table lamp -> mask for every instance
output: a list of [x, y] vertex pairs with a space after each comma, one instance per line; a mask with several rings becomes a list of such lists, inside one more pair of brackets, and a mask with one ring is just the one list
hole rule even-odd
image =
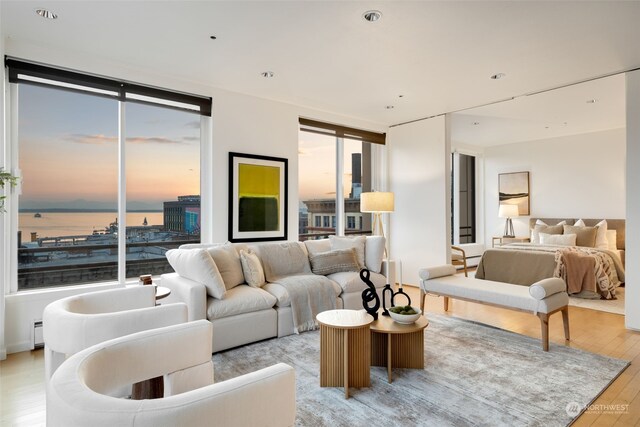
[[514, 229], [511, 218], [519, 216], [519, 210], [517, 205], [509, 204], [500, 204], [499, 207], [499, 218], [506, 218], [504, 233], [503, 237], [515, 237]]
[[364, 192], [361, 194], [360, 207], [360, 211], [364, 213], [373, 213], [373, 224], [372, 228], [373, 234], [378, 234], [384, 237], [385, 236], [383, 226], [382, 217], [382, 213], [389, 213], [394, 212], [394, 194], [391, 192]]

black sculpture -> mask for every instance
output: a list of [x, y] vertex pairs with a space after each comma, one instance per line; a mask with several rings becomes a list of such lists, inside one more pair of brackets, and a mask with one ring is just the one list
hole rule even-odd
[[[369, 280], [370, 276], [370, 271], [363, 268], [360, 272], [360, 277], [363, 282], [368, 286], [368, 289], [365, 289], [362, 293], [363, 306], [367, 313], [371, 315], [376, 321], [378, 317], [378, 311], [380, 307], [380, 299], [376, 291], [375, 285]], [[375, 301], [373, 306], [368, 305], [373, 301]]]
[[388, 310], [386, 306], [387, 292], [389, 293], [389, 298], [391, 305], [389, 308], [395, 306], [395, 297], [398, 295], [404, 295], [407, 300], [407, 305], [411, 305], [411, 301], [409, 296], [403, 290], [402, 284], [399, 286], [399, 290], [394, 293], [389, 283], [387, 283], [383, 289], [383, 310], [382, 315], [389, 316]]

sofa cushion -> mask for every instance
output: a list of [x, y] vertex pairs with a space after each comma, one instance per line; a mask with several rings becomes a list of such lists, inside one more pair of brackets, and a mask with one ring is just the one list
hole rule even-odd
[[221, 246], [211, 247], [207, 250], [215, 262], [221, 275], [227, 290], [231, 289], [245, 282], [239, 255], [233, 245], [227, 244]]
[[307, 253], [304, 244], [300, 242], [280, 242], [278, 243], [271, 243], [256, 245], [253, 247], [262, 261], [266, 280], [269, 282], [275, 282], [279, 278], [299, 274], [310, 274], [311, 270]]
[[318, 253], [330, 251], [331, 249], [331, 243], [329, 239], [325, 238], [325, 239], [312, 240], [308, 240], [304, 241], [304, 244], [310, 256]]
[[[261, 288], [268, 292], [276, 298], [277, 298], [277, 307], [286, 307], [291, 305], [291, 300], [287, 291], [285, 287], [275, 281], [274, 283], [267, 283]], [[325, 281], [331, 286], [334, 291], [336, 297], [340, 296], [342, 289], [339, 284], [332, 280], [329, 280], [323, 276], [312, 275], [306, 274], [308, 275], [300, 275], [300, 276], [320, 278]]]
[[[360, 278], [359, 272], [338, 272], [326, 276], [338, 284], [343, 292], [347, 293], [356, 292], [360, 292], [368, 287]], [[370, 275], [370, 279], [376, 288], [382, 288], [386, 283], [386, 277], [381, 274], [372, 272]]]
[[360, 268], [364, 268], [365, 264], [365, 248], [366, 236], [345, 237], [335, 236], [329, 236], [330, 241], [332, 250], [342, 249], [346, 249], [355, 248], [357, 256], [358, 261]]
[[261, 289], [242, 284], [226, 291], [225, 299], [221, 300], [210, 298], [207, 299], [207, 318], [211, 320], [268, 309], [273, 307], [276, 303], [276, 298], [269, 293]]
[[206, 249], [173, 249], [166, 252], [167, 260], [178, 275], [202, 284], [205, 286], [208, 295], [220, 299], [224, 298], [226, 289], [223, 279], [218, 269], [216, 264]]
[[339, 272], [359, 271], [360, 269], [356, 256], [355, 249], [351, 248], [352, 249], [334, 250], [309, 255], [312, 272], [319, 275], [326, 275]]
[[375, 273], [380, 273], [385, 252], [386, 239], [382, 236], [366, 236], [365, 251], [365, 264], [366, 268]]
[[265, 277], [263, 268], [260, 260], [256, 253], [250, 249], [246, 250], [242, 249], [239, 252], [243, 273], [247, 284], [253, 287], [262, 287], [265, 283]]

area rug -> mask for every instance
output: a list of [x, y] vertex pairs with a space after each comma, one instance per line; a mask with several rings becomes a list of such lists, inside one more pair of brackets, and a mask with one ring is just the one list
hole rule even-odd
[[315, 331], [256, 343], [214, 355], [215, 381], [220, 382], [280, 362], [293, 366], [296, 371], [297, 415], [296, 426], [468, 426], [481, 425], [504, 426], [564, 426], [570, 424], [582, 409], [589, 404], [628, 366], [628, 362], [594, 354], [552, 343], [549, 352], [542, 352], [539, 340], [483, 325], [443, 315], [428, 314], [430, 324], [425, 331], [425, 370], [393, 369], [393, 384], [388, 384], [386, 368], [371, 367], [371, 388], [351, 389], [351, 396], [347, 401], [342, 388], [320, 388], [319, 383], [319, 333]]
[[569, 298], [569, 305], [584, 308], [624, 315], [625, 309], [625, 287], [620, 287], [616, 289], [616, 300], [601, 300], [597, 299], [595, 300], [572, 297]]

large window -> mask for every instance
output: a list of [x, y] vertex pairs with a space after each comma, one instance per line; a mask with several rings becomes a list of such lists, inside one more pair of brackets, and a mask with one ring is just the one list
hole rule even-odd
[[210, 114], [210, 100], [19, 62], [8, 60], [12, 97], [17, 103], [12, 121], [17, 130], [17, 157], [22, 179], [21, 193], [18, 200], [17, 273], [19, 290], [55, 286], [127, 279], [144, 274], [158, 274], [172, 270], [165, 258], [165, 251], [183, 243], [200, 241], [200, 116]]
[[300, 240], [320, 238], [335, 234], [371, 234], [371, 215], [360, 213], [360, 198], [362, 192], [371, 191], [371, 162], [372, 142], [384, 143], [384, 134], [376, 134], [308, 120], [300, 119], [301, 127], [299, 142], [299, 183], [300, 213], [299, 236]]

